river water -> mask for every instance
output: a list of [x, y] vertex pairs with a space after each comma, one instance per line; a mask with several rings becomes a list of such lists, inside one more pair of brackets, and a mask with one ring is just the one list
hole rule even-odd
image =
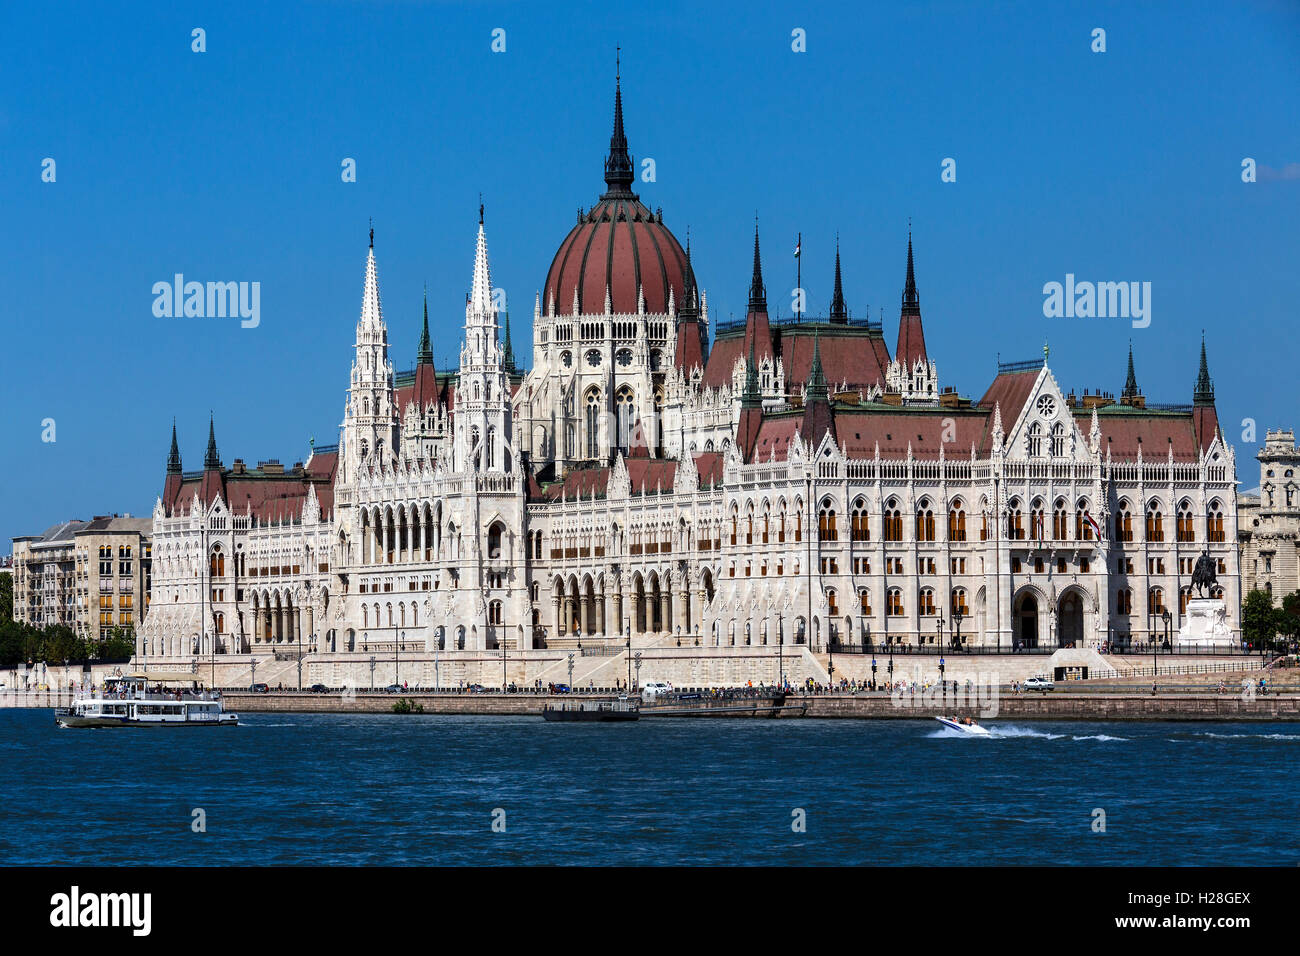
[[1298, 865], [1296, 770], [1300, 768], [1300, 724], [989, 722], [996, 736], [972, 739], [925, 721], [662, 719], [620, 724], [555, 724], [528, 717], [247, 714], [238, 728], [69, 730], [56, 728], [49, 710], [0, 710], [0, 858], [9, 864], [348, 865], [668, 864], [933, 865]]

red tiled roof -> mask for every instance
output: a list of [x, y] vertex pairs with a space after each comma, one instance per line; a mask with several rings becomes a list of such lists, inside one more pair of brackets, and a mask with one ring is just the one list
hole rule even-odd
[[309, 485], [314, 487], [323, 518], [333, 512], [333, 482], [337, 465], [337, 452], [323, 452], [314, 455], [304, 469], [306, 480], [301, 474], [266, 475], [258, 471], [242, 475], [235, 474], [228, 469], [209, 469], [200, 477], [189, 477], [178, 481], [168, 480], [165, 484], [163, 504], [169, 514], [186, 513], [196, 492], [206, 507], [220, 495], [232, 513], [242, 515], [250, 511], [259, 521], [288, 520], [300, 517]]
[[912, 314], [904, 313], [900, 318], [899, 332], [895, 357], [910, 369], [915, 363], [917, 359], [928, 361], [921, 318], [919, 313]]
[[[820, 351], [823, 369], [830, 390], [834, 392], [845, 382], [854, 389], [883, 383], [890, 358], [884, 339], [878, 336], [820, 326], [815, 334], [820, 340]], [[780, 347], [784, 368], [787, 392], [797, 393], [808, 380], [814, 348], [814, 330], [809, 328], [788, 327], [781, 330]]]
[[977, 405], [992, 410], [996, 404], [1000, 407], [1004, 428], [1010, 428], [1019, 415], [1027, 400], [1040, 370], [1036, 368], [1031, 370], [1015, 372], [1004, 372], [997, 375]]
[[[1119, 406], [1109, 406], [1098, 410], [1098, 420], [1101, 433], [1101, 453], [1104, 457], [1108, 451], [1114, 460], [1135, 461], [1140, 447], [1145, 460], [1166, 459], [1172, 446], [1175, 461], [1194, 462], [1199, 459], [1200, 446], [1197, 439], [1194, 417], [1191, 413], [1144, 413], [1139, 409], [1132, 410]], [[1091, 412], [1076, 409], [1074, 413], [1079, 427], [1086, 437], [1091, 429]]]
[[[905, 458], [910, 444], [914, 457], [937, 460], [941, 446], [947, 459], [969, 458], [972, 443], [980, 455], [988, 452], [991, 417], [986, 409], [960, 410], [946, 408], [849, 410], [841, 408], [836, 410], [835, 421], [838, 441], [851, 458], [865, 459], [874, 457], [876, 443], [879, 443], [881, 457], [887, 459]], [[955, 431], [946, 444], [943, 439], [949, 421]]]

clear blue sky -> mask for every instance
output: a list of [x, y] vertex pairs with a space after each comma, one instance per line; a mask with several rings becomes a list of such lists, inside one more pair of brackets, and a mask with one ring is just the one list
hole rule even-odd
[[[1207, 333], [1220, 417], [1237, 447], [1244, 486], [1257, 485], [1256, 445], [1242, 443], [1240, 420], [1300, 426], [1294, 330], [1300, 298], [1300, 177], [1265, 177], [1300, 162], [1300, 4], [827, 3], [332, 4], [144, 4], [127, 13], [91, 4], [6, 4], [0, 15], [0, 301], [4, 322], [0, 544], [68, 517], [149, 511], [161, 487], [173, 415], [187, 469], [200, 468], [211, 408], [223, 458], [300, 460], [315, 440], [336, 442], [361, 298], [368, 217], [374, 217], [383, 302], [398, 369], [413, 365], [425, 282], [438, 365], [454, 360], [471, 272], [478, 192], [484, 193], [494, 281], [509, 293], [517, 351], [527, 362], [532, 299], [578, 208], [596, 200], [611, 122], [615, 43], [622, 45], [627, 131], [634, 157], [656, 159], [658, 181], [638, 188], [681, 238], [690, 225], [696, 268], [717, 320], [744, 314], [754, 212], [760, 213], [770, 298], [794, 284], [793, 237], [801, 229], [811, 312], [829, 300], [834, 236], [839, 232], [850, 308], [884, 310], [892, 350], [910, 216], [927, 341], [943, 383], [978, 398], [1002, 360], [1035, 359], [1048, 338], [1063, 387], [1121, 390], [1130, 337], [1140, 383], [1151, 400], [1190, 402], [1202, 327]], [[1151, 281], [1154, 321], [1144, 330], [1118, 319], [1044, 319], [1042, 285], [1070, 272], [1083, 279]], [[261, 282], [261, 327], [242, 330], [236, 320], [154, 318], [152, 284], [180, 272], [193, 279]], [[1242, 158], [1257, 160], [1261, 182], [1241, 183]], [[342, 158], [357, 159], [358, 182], [340, 182]], [[207, 53], [191, 53], [191, 28], [206, 28]], [[944, 157], [957, 159], [957, 183], [939, 182]], [[1106, 28], [1107, 53], [1090, 52], [1092, 28]], [[807, 53], [791, 52], [791, 30], [807, 30]], [[56, 159], [57, 182], [40, 182], [43, 158]], [[506, 29], [506, 53], [490, 52], [493, 28]], [[56, 420], [57, 442], [41, 442], [45, 418]]]

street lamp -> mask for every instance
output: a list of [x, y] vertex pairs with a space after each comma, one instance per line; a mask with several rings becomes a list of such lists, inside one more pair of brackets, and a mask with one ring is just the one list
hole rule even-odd
[[[632, 669], [631, 630], [629, 625], [626, 631], [626, 649], [628, 668], [628, 694], [632, 692], [631, 684], [632, 678]], [[639, 653], [638, 653], [637, 660], [638, 674], [639, 672]], [[678, 642], [680, 647], [680, 636]]]
[[636, 671], [636, 686], [639, 690], [639, 673], [641, 665], [641, 652], [639, 651], [634, 654], [634, 663]]
[[257, 663], [258, 663], [255, 657], [250, 657], [251, 679], [251, 683], [256, 686], [255, 674]]
[[571, 693], [573, 689], [573, 681], [574, 653], [570, 652], [567, 657], [568, 673], [568, 688]]
[[941, 656], [939, 660], [939, 667], [942, 699], [946, 704], [946, 682], [944, 679], [945, 665], [944, 658]]
[[876, 689], [876, 684], [877, 662], [875, 656], [873, 655], [871, 663], [872, 676], [871, 683], [871, 689], [874, 693]]
[[[401, 644], [398, 640], [398, 634], [396, 626], [394, 630], [395, 646], [394, 650], [395, 656], [395, 675], [394, 684], [400, 684], [399, 667], [399, 657]], [[401, 641], [405, 640], [405, 632], [401, 633]]]
[[960, 608], [953, 609], [953, 623], [955, 627], [955, 632], [952, 643], [954, 648], [960, 650], [962, 647], [960, 635], [960, 626], [963, 616]]
[[374, 690], [374, 672], [376, 664], [376, 659], [374, 655], [369, 656], [370, 680], [370, 689]]
[[887, 647], [889, 654], [889, 659], [887, 664], [888, 682], [892, 690], [892, 678], [894, 670], [893, 651], [893, 640], [887, 635], [886, 639], [887, 643]]

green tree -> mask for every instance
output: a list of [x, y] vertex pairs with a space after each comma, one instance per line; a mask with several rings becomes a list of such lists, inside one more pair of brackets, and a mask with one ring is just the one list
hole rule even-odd
[[1278, 630], [1284, 637], [1293, 642], [1300, 637], [1300, 591], [1294, 591], [1283, 598], [1278, 621]]
[[13, 620], [13, 573], [0, 573], [0, 622], [8, 622]]
[[1271, 598], [1266, 592], [1259, 590], [1252, 590], [1247, 595], [1242, 607], [1242, 636], [1253, 648], [1268, 647], [1274, 640], [1279, 628], [1279, 620], [1283, 613], [1273, 606]]

